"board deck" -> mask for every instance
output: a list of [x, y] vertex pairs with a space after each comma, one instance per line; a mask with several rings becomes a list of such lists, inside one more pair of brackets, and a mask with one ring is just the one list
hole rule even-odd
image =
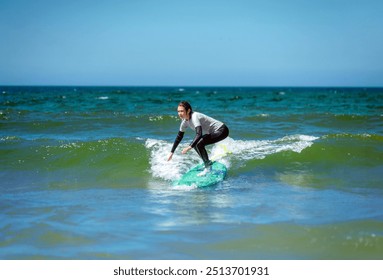
[[184, 185], [188, 186], [205, 187], [211, 186], [220, 182], [224, 180], [227, 172], [227, 169], [225, 165], [219, 162], [215, 161], [212, 165], [212, 170], [204, 176], [197, 176], [197, 174], [203, 171], [205, 165], [200, 164], [192, 168], [187, 172], [177, 181], [176, 181], [174, 185], [180, 186]]

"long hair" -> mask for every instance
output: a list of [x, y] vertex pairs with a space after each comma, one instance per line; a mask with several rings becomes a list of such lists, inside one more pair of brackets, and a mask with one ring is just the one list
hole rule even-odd
[[181, 101], [178, 105], [179, 106], [181, 106], [185, 108], [186, 114], [190, 108], [190, 115], [193, 111], [192, 108], [189, 102], [185, 101]]

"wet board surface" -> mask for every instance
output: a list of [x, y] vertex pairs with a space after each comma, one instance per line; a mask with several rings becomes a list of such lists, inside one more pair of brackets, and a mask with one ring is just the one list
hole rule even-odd
[[185, 185], [186, 186], [190, 186], [205, 187], [212, 186], [224, 180], [227, 172], [227, 169], [225, 165], [219, 162], [213, 162], [211, 171], [204, 176], [198, 176], [198, 174], [204, 170], [204, 165], [200, 164], [192, 168], [182, 176], [179, 180], [173, 184], [179, 186]]

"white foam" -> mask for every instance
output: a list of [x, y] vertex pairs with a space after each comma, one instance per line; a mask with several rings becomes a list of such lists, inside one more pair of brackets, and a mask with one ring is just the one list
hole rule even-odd
[[153, 176], [159, 178], [172, 181], [180, 178], [181, 175], [191, 168], [191, 167], [199, 162], [199, 158], [194, 151], [190, 151], [186, 154], [182, 155], [180, 151], [182, 150], [182, 145], [179, 146], [176, 152], [175, 152], [171, 161], [167, 161], [169, 154], [173, 144], [162, 140], [150, 139], [146, 139], [145, 146], [151, 151], [150, 158], [150, 170]]
[[[229, 137], [222, 141], [212, 146], [208, 146], [208, 151], [211, 159], [221, 162], [230, 168], [232, 160], [243, 161], [254, 159], [262, 159], [269, 155], [285, 151], [291, 151], [299, 153], [306, 148], [310, 147], [318, 137], [303, 135], [290, 135], [274, 140], [235, 140]], [[168, 142], [161, 140], [151, 139], [147, 139], [145, 143], [146, 148], [150, 150], [150, 171], [154, 177], [172, 181], [179, 179], [183, 174], [196, 164], [202, 161], [193, 149], [184, 155], [181, 154], [182, 146], [181, 144], [174, 154], [172, 161], [167, 161], [173, 143]]]
[[[227, 154], [240, 160], [261, 159], [265, 158], [268, 155], [284, 151], [288, 151], [290, 150], [299, 153], [304, 149], [311, 146], [314, 140], [318, 139], [317, 137], [304, 135], [293, 135], [287, 136], [274, 140], [249, 140], [245, 141], [241, 140], [235, 140], [231, 138], [228, 138], [221, 142], [220, 143], [226, 147]], [[219, 149], [219, 146], [213, 148], [212, 153]]]
[[160, 116], [149, 117], [149, 121], [154, 121], [163, 120], [163, 116], [159, 115]]
[[171, 188], [174, 190], [185, 191], [189, 191], [199, 188], [194, 184], [190, 185], [176, 185]]

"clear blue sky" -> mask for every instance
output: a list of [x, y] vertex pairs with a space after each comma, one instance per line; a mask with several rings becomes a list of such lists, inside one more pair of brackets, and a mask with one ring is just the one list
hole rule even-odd
[[383, 86], [383, 0], [179, 0], [0, 0], [0, 85], [107, 85], [246, 86]]

